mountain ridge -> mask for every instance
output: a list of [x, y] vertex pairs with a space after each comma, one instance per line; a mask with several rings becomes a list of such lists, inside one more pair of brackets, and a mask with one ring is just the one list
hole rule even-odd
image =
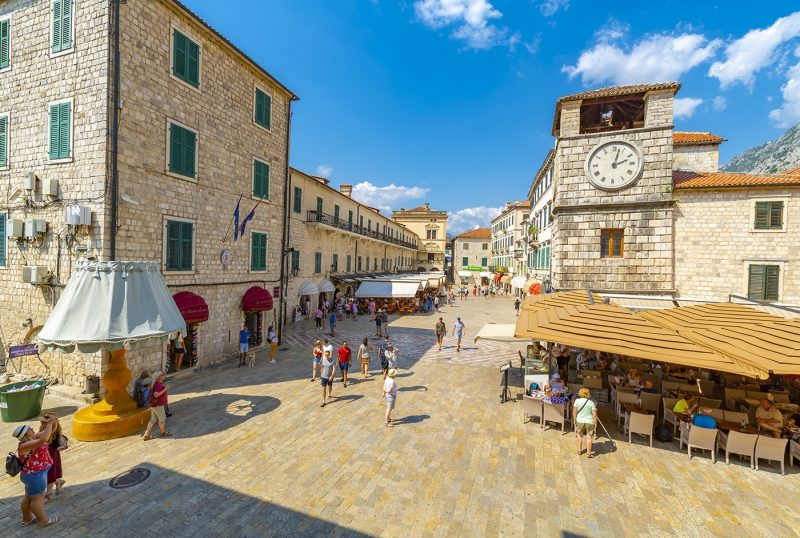
[[800, 123], [785, 131], [780, 137], [749, 149], [733, 158], [725, 165], [720, 168], [724, 171], [747, 173], [776, 174], [793, 167], [800, 166]]

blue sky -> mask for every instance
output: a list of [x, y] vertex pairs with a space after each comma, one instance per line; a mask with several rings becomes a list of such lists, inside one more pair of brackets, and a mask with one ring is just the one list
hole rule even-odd
[[487, 222], [505, 201], [525, 198], [532, 177], [554, 141], [550, 133], [555, 101], [561, 95], [610, 84], [678, 80], [684, 84], [678, 95], [676, 127], [683, 130], [710, 131], [729, 139], [721, 147], [721, 163], [748, 148], [776, 137], [800, 120], [800, 5], [797, 1], [771, 0], [765, 2], [684, 0], [598, 2], [567, 0], [184, 0], [188, 5], [301, 97], [294, 107], [291, 165], [329, 177], [334, 184], [353, 183], [356, 197], [385, 209], [411, 207], [428, 200], [433, 208], [451, 211], [451, 230], [458, 232]]

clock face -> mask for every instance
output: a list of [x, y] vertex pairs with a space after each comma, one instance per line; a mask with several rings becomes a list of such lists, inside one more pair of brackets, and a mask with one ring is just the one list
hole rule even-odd
[[642, 171], [643, 160], [640, 151], [634, 145], [621, 141], [612, 141], [600, 144], [591, 150], [586, 160], [585, 171], [590, 182], [599, 189], [608, 190], [618, 190], [629, 186], [638, 179]]

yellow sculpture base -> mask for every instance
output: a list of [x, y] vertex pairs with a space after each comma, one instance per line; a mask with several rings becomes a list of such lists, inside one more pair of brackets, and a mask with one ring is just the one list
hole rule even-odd
[[120, 415], [100, 414], [96, 411], [104, 411], [104, 402], [99, 402], [75, 413], [72, 426], [72, 433], [75, 439], [82, 441], [102, 441], [122, 437], [143, 431], [150, 418], [150, 408], [138, 408]]

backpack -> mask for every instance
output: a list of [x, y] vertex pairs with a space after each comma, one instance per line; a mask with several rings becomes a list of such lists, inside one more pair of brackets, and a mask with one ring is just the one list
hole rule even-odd
[[671, 442], [673, 438], [673, 433], [670, 428], [663, 424], [656, 426], [654, 435], [656, 439], [662, 442]]
[[6, 463], [5, 470], [7, 474], [13, 477], [18, 475], [23, 469], [24, 463], [15, 453], [9, 452], [6, 458]]
[[147, 405], [152, 408], [157, 407], [157, 398], [155, 395], [155, 391], [151, 386], [147, 399]]

